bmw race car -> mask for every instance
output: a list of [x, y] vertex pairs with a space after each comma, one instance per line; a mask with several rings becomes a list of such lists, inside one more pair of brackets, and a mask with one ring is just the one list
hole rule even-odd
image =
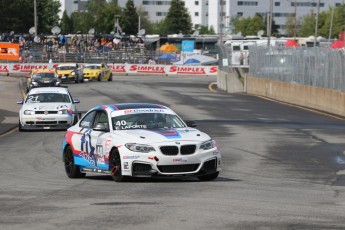
[[100, 81], [104, 79], [109, 80], [107, 81], [112, 81], [112, 70], [109, 68], [108, 68], [106, 64], [102, 63], [100, 64], [86, 64], [83, 69], [83, 74], [86, 81], [91, 80], [89, 81], [95, 80]]
[[110, 174], [116, 182], [120, 182], [132, 177], [158, 177], [195, 176], [202, 180], [213, 180], [217, 177], [221, 168], [221, 154], [214, 140], [206, 134], [194, 128], [197, 124], [192, 121], [184, 122], [177, 114], [167, 107], [162, 105], [142, 103], [128, 103], [124, 104], [105, 105], [94, 107], [85, 114], [79, 122], [66, 131], [62, 151], [62, 156], [66, 173], [69, 178], [77, 178], [84, 177], [86, 173], [101, 173]]
[[41, 88], [34, 88], [30, 90], [26, 97], [25, 101], [21, 100], [17, 100], [17, 104], [23, 104], [19, 112], [19, 131], [27, 130], [42, 129], [66, 129], [77, 122], [78, 118], [78, 114], [76, 112], [76, 108], [75, 104], [81, 102], [77, 99], [72, 99], [72, 98], [69, 92], [66, 88], [58, 87], [45, 87]]

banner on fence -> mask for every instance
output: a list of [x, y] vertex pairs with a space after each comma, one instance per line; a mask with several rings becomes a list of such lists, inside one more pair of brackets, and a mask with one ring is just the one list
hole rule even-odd
[[9, 43], [0, 43], [0, 60], [11, 60], [18, 61], [19, 59], [19, 44]]
[[[112, 69], [113, 74], [126, 74], [143, 75], [147, 74], [168, 75], [198, 75], [213, 76], [217, 75], [218, 70], [218, 66], [194, 66], [172, 65], [155, 65], [133, 64], [109, 64], [108, 67]], [[29, 73], [33, 69], [49, 68], [49, 63], [17, 63], [1, 64], [0, 62], [0, 73], [8, 73], [12, 74], [19, 73]], [[59, 65], [56, 63], [52, 66], [55, 68]]]

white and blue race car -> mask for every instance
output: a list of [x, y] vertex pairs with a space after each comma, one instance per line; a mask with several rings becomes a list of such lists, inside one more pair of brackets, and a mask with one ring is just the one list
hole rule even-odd
[[194, 128], [197, 124], [192, 121], [184, 121], [173, 111], [167, 107], [162, 105], [143, 103], [128, 103], [98, 106], [90, 110], [73, 126], [68, 129], [65, 135], [62, 152], [66, 174], [70, 178], [79, 178], [84, 177], [86, 173], [103, 173], [112, 175], [115, 181], [120, 182], [132, 177], [196, 176], [202, 181], [215, 180], [221, 169], [221, 154], [214, 140], [206, 134]]

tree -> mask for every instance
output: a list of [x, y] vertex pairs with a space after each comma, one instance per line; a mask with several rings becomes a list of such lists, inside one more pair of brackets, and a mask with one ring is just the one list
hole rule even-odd
[[315, 23], [316, 23], [315, 19], [315, 15], [313, 9], [309, 14], [305, 15], [302, 19], [301, 30], [301, 36], [307, 37], [313, 35], [315, 35]]
[[71, 33], [72, 31], [73, 26], [72, 21], [70, 17], [68, 17], [66, 10], [63, 13], [62, 18], [60, 22], [60, 26], [62, 33], [68, 34], [66, 33]]
[[295, 16], [293, 15], [289, 15], [286, 20], [286, 29], [285, 33], [287, 35], [285, 36], [292, 37], [295, 35]]
[[180, 0], [172, 0], [171, 3], [169, 10], [165, 19], [166, 32], [169, 34], [177, 34], [181, 32], [184, 34], [190, 34], [192, 30], [192, 24], [190, 15], [187, 9], [184, 5], [184, 4], [185, 3]]
[[120, 21], [122, 29], [126, 34], [130, 34], [135, 35], [138, 33], [138, 21], [139, 17], [137, 13], [136, 9], [134, 5], [133, 0], [128, 0], [126, 3], [126, 7], [123, 9]]

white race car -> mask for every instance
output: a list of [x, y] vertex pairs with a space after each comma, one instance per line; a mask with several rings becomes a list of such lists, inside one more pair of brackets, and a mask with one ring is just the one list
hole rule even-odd
[[183, 121], [177, 114], [167, 107], [162, 105], [142, 103], [129, 103], [125, 104], [104, 105], [96, 107], [88, 111], [77, 124], [69, 128], [65, 135], [62, 152], [65, 169], [68, 177], [73, 178], [85, 177], [85, 173], [100, 173], [111, 174], [115, 181], [120, 182], [130, 177], [195, 176], [203, 181], [214, 180], [218, 175], [221, 168], [221, 154], [214, 140], [206, 134], [194, 128], [197, 124], [192, 121]]
[[77, 99], [72, 99], [72, 98], [69, 92], [66, 88], [58, 87], [44, 87], [40, 88], [34, 88], [30, 90], [26, 97], [25, 101], [21, 100], [17, 100], [17, 104], [23, 104], [19, 112], [19, 130], [21, 131], [25, 130], [44, 129], [66, 129], [77, 122], [76, 108], [75, 104], [81, 102]]

